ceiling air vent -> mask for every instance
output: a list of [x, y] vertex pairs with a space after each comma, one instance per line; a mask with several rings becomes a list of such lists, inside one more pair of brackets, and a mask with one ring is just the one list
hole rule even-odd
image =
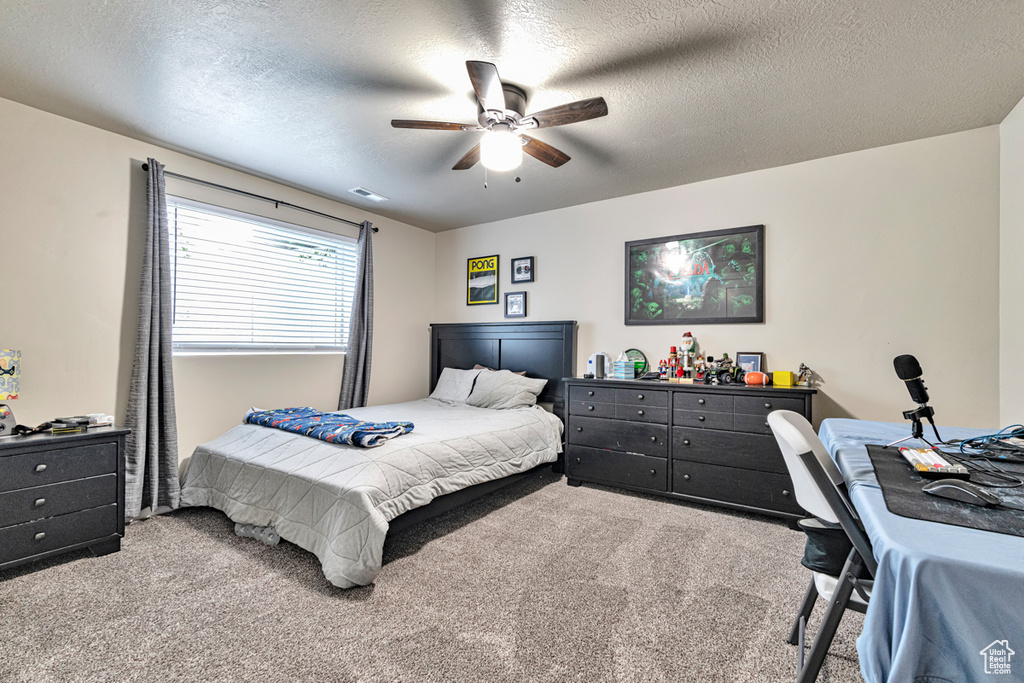
[[389, 198], [362, 187], [358, 187], [348, 190], [352, 193], [375, 202], [380, 202], [387, 201]]

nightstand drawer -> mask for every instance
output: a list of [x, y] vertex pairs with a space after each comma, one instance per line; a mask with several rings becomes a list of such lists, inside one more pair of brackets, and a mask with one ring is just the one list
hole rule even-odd
[[572, 402], [580, 402], [585, 401], [592, 402], [615, 403], [615, 389], [610, 387], [578, 386], [570, 386], [569, 399]]
[[659, 491], [667, 491], [667, 460], [663, 458], [576, 446], [569, 446], [566, 453], [566, 474], [567, 478], [616, 484]]
[[17, 490], [0, 494], [0, 528], [25, 522], [117, 503], [117, 474], [113, 474]]
[[733, 427], [733, 413], [706, 412], [676, 410], [674, 414], [674, 425], [693, 427], [705, 429], [731, 430]]
[[632, 405], [620, 405], [615, 405], [615, 418], [621, 420], [629, 420], [652, 423], [667, 424], [668, 420], [668, 409], [666, 408]]
[[644, 406], [663, 407], [667, 408], [668, 404], [668, 392], [656, 390], [641, 389], [617, 389], [615, 393], [615, 402], [619, 405], [629, 405]]
[[16, 525], [0, 529], [0, 566], [11, 561], [25, 559], [54, 550], [98, 540], [118, 534], [118, 505], [113, 504], [107, 506]]
[[735, 401], [735, 413], [739, 413], [765, 416], [775, 410], [789, 410], [804, 414], [804, 400], [799, 398], [764, 396], [759, 397], [747, 396], [736, 396]]
[[716, 395], [709, 392], [701, 393], [687, 393], [677, 392], [674, 397], [673, 407], [677, 410], [685, 410], [705, 412], [732, 412], [734, 405], [734, 397], [730, 395]]
[[117, 472], [117, 459], [118, 447], [116, 442], [108, 442], [18, 454], [0, 458], [2, 473], [0, 477], [0, 492], [8, 491], [89, 477]]
[[616, 450], [662, 457], [667, 457], [667, 447], [668, 429], [667, 425], [648, 424], [572, 416], [569, 421], [568, 443], [596, 448]]
[[673, 427], [673, 458], [706, 463], [784, 474], [788, 473], [784, 459], [773, 437], [759, 434], [743, 434], [709, 430]]
[[568, 405], [570, 415], [579, 415], [595, 417], [605, 417], [614, 418], [616, 413], [616, 406], [612, 403], [598, 403], [590, 401], [574, 401]]

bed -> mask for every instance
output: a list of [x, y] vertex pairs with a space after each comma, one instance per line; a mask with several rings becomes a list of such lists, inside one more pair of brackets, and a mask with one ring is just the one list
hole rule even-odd
[[524, 371], [526, 377], [548, 380], [537, 402], [550, 404], [551, 412], [540, 406], [498, 410], [433, 399], [344, 411], [364, 421], [413, 421], [416, 429], [375, 448], [354, 448], [253, 424], [240, 424], [215, 440], [197, 447], [184, 474], [181, 497], [183, 506], [209, 506], [223, 511], [236, 523], [273, 527], [281, 537], [315, 554], [321, 561], [326, 579], [342, 588], [371, 584], [381, 569], [382, 549], [386, 533], [420, 522], [507, 485], [537, 467], [556, 462], [561, 452], [564, 403], [561, 378], [572, 375], [576, 357], [576, 323], [571, 322], [440, 324], [431, 325], [430, 387], [433, 392], [445, 368], [468, 370], [478, 365], [499, 370]]

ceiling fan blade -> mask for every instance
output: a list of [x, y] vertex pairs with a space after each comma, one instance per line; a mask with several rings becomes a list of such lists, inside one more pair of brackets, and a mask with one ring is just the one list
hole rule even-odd
[[476, 164], [480, 158], [480, 144], [477, 144], [462, 157], [452, 169], [453, 170], [467, 170]]
[[391, 125], [396, 128], [422, 129], [431, 130], [453, 130], [460, 131], [469, 128], [474, 128], [477, 126], [468, 126], [465, 124], [431, 121], [409, 120], [400, 120], [396, 119], [391, 121]]
[[537, 112], [529, 116], [537, 121], [537, 128], [559, 126], [588, 120], [607, 115], [608, 111], [607, 105], [602, 96], [562, 105]]
[[541, 141], [522, 134], [520, 137], [527, 142], [523, 147], [523, 151], [535, 158], [553, 167], [557, 168], [570, 160], [569, 156], [563, 152]]
[[506, 109], [503, 90], [496, 66], [492, 63], [477, 61], [467, 61], [466, 65], [474, 90], [481, 105], [484, 110], [496, 110], [501, 111]]

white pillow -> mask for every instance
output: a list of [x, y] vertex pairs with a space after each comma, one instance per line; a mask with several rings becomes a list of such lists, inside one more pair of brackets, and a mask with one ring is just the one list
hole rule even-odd
[[474, 381], [481, 370], [461, 370], [444, 367], [434, 390], [429, 397], [440, 400], [466, 403], [474, 385]]
[[507, 409], [532, 406], [536, 404], [538, 396], [547, 383], [547, 379], [537, 379], [520, 376], [507, 370], [481, 371], [466, 404], [478, 407], [497, 409]]

